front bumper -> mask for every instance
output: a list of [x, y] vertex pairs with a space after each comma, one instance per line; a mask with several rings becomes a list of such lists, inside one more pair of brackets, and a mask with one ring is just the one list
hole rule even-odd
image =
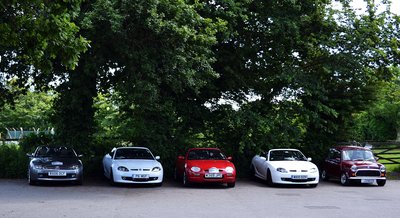
[[235, 174], [227, 175], [225, 172], [222, 176], [222, 178], [205, 178], [205, 174], [203, 173], [197, 173], [199, 174], [193, 173], [189, 173], [187, 176], [188, 181], [194, 183], [234, 183], [236, 180], [236, 176]]
[[138, 184], [159, 184], [163, 182], [163, 171], [155, 172], [148, 172], [142, 174], [147, 176], [145, 177], [147, 178], [134, 178], [134, 173], [130, 172], [126, 172], [115, 170], [113, 170], [114, 180], [114, 182], [119, 183]]
[[[272, 175], [272, 177], [273, 183], [280, 184], [293, 184], [306, 185], [310, 184], [310, 185], [319, 183], [319, 173], [308, 173], [304, 174], [296, 173], [281, 173], [279, 172], [274, 175]], [[300, 176], [303, 178], [298, 178]]]
[[30, 172], [30, 179], [33, 181], [81, 181], [83, 177], [83, 171], [82, 169], [72, 170], [59, 170], [41, 169], [39, 170], [35, 169], [31, 169]]

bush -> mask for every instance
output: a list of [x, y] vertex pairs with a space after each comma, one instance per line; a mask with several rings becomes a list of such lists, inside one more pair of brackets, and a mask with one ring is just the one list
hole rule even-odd
[[28, 159], [24, 151], [17, 145], [13, 144], [11, 145], [4, 145], [0, 146], [0, 178], [26, 178], [28, 162]]

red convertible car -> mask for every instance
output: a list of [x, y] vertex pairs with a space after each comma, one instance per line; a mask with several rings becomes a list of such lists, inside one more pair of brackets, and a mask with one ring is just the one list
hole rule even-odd
[[228, 187], [234, 187], [236, 179], [236, 170], [234, 164], [231, 162], [232, 158], [230, 157], [226, 157], [219, 149], [215, 148], [192, 148], [187, 151], [186, 156], [178, 156], [174, 173], [174, 177], [177, 181], [180, 177], [185, 187], [191, 183], [206, 183], [210, 182], [217, 183], [226, 183]]

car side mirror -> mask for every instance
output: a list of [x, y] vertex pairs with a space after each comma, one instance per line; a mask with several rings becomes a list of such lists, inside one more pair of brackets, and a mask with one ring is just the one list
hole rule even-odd
[[310, 158], [309, 156], [307, 159], [308, 162], [311, 162], [312, 160], [311, 156]]
[[232, 161], [234, 159], [230, 156], [228, 157], [227, 158], [228, 161]]
[[156, 160], [160, 160], [160, 156], [156, 156], [155, 158]]
[[33, 157], [34, 156], [32, 152], [32, 154], [28, 153], [25, 155], [28, 157]]
[[184, 160], [186, 158], [183, 156], [178, 156], [179, 161], [180, 160]]
[[79, 154], [78, 157], [78, 158], [82, 158], [83, 156], [83, 154]]
[[379, 159], [379, 157], [375, 157], [377, 156], [374, 157], [375, 161], [378, 161]]
[[267, 158], [262, 156], [259, 158], [265, 161], [267, 160]]

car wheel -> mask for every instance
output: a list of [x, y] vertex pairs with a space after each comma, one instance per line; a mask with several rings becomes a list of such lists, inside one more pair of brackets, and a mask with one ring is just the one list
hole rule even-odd
[[386, 184], [386, 180], [377, 180], [378, 187], [379, 186], [384, 186]]
[[316, 188], [318, 186], [318, 182], [317, 184], [310, 184], [309, 187], [312, 188]]
[[232, 183], [227, 183], [227, 187], [230, 188], [236, 187], [235, 186], [235, 182], [230, 182]]
[[189, 186], [190, 184], [190, 183], [187, 178], [186, 173], [187, 172], [183, 172], [183, 185], [185, 186]]
[[80, 179], [76, 181], [76, 185], [81, 185], [79, 186], [83, 185], [83, 179]]
[[328, 176], [326, 171], [324, 170], [322, 170], [321, 175], [322, 180], [324, 181], [328, 181], [329, 180], [329, 176]]
[[174, 167], [174, 172], [173, 177], [175, 181], [178, 181], [177, 169], [175, 168]]
[[268, 168], [267, 174], [267, 178], [266, 179], [267, 185], [272, 187], [273, 185], [274, 187], [274, 182], [273, 182], [270, 170]]
[[256, 177], [255, 174], [255, 168], [253, 164], [250, 166], [250, 176], [251, 178], [255, 178]]
[[31, 173], [29, 169], [28, 174], [28, 181], [29, 185], [35, 185], [36, 183], [37, 182], [31, 179]]
[[110, 185], [115, 185], [115, 182], [112, 169], [111, 167], [110, 172]]
[[346, 174], [344, 173], [342, 173], [340, 179], [341, 184], [347, 186], [345, 185], [349, 185], [349, 181], [350, 182]]

